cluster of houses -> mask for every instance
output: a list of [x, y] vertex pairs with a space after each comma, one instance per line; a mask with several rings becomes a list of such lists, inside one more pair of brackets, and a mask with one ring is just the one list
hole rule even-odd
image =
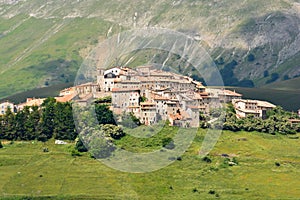
[[[112, 100], [110, 108], [115, 114], [132, 113], [146, 125], [156, 124], [159, 120], [169, 120], [171, 125], [175, 126], [190, 127], [199, 127], [199, 113], [208, 114], [212, 108], [219, 108], [225, 103], [232, 103], [236, 111], [237, 117], [242, 118], [251, 115], [265, 119], [267, 111], [277, 106], [265, 101], [242, 99], [242, 95], [233, 91], [222, 89], [215, 89], [204, 87], [201, 82], [196, 81], [189, 77], [170, 72], [160, 70], [150, 66], [144, 66], [134, 69], [123, 67], [116, 67], [106, 70], [99, 70], [97, 76], [97, 81], [84, 84], [65, 89], [60, 92], [60, 96], [55, 98], [59, 102], [65, 102], [74, 101], [83, 106], [88, 104], [91, 100], [104, 97], [111, 96]], [[43, 103], [44, 99], [29, 98], [26, 102], [18, 105], [14, 105], [9, 102], [4, 102], [0, 104], [0, 115], [5, 113], [7, 108], [16, 108], [13, 110], [20, 110], [27, 106], [39, 106]]]

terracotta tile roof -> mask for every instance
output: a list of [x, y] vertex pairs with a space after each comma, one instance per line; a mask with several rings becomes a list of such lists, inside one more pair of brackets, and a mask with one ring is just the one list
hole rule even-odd
[[183, 118], [183, 116], [177, 113], [175, 115], [171, 114], [168, 116], [173, 120], [182, 120]]
[[59, 102], [64, 103], [72, 101], [76, 95], [77, 94], [68, 94], [70, 95], [66, 95], [61, 97], [55, 97], [56, 101]]
[[223, 91], [226, 96], [231, 96], [242, 97], [242, 94], [237, 93], [234, 91], [229, 90], [225, 90]]

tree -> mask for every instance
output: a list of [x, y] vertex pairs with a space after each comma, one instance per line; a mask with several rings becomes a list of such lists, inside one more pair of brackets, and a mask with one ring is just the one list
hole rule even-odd
[[0, 149], [4, 147], [3, 146], [0, 140]]
[[89, 146], [89, 150], [93, 157], [98, 159], [105, 158], [109, 157], [115, 149], [112, 144], [107, 141], [103, 138], [99, 137], [101, 138], [95, 138], [90, 142]]
[[123, 113], [122, 118], [122, 120], [121, 125], [122, 125], [129, 128], [135, 128], [141, 125], [141, 124], [140, 120], [136, 117], [135, 117], [133, 113], [128, 113], [130, 114]]
[[264, 76], [265, 78], [269, 76], [269, 71], [267, 70], [264, 71]]
[[94, 158], [106, 158], [110, 156], [115, 149], [115, 148], [111, 141], [106, 137], [106, 133], [103, 131], [101, 126], [98, 126], [94, 128], [90, 128], [86, 131], [89, 133], [85, 135], [85, 141], [90, 153], [91, 153]]
[[78, 138], [75, 145], [75, 149], [79, 151], [80, 152], [87, 152], [88, 150], [85, 146], [81, 139], [79, 138]]
[[3, 139], [14, 140], [16, 139], [15, 119], [15, 117], [14, 113], [10, 110], [12, 109], [7, 109], [3, 117], [3, 124], [2, 128]]
[[108, 124], [101, 126], [101, 129], [104, 133], [105, 137], [110, 139], [110, 138], [118, 140], [119, 139], [120, 139], [125, 136], [125, 134], [121, 128], [117, 126], [109, 124]]
[[25, 115], [29, 115], [29, 110], [27, 113], [27, 110], [23, 110], [18, 112], [17, 113], [15, 117], [15, 123], [16, 135], [16, 139], [20, 140], [24, 140], [28, 139], [26, 137], [26, 132], [25, 123], [27, 116]]
[[96, 104], [95, 106], [95, 110], [98, 122], [100, 123], [98, 124], [111, 124], [116, 125], [116, 124], [113, 113], [111, 110], [110, 111], [107, 105], [100, 105]]
[[255, 57], [251, 52], [247, 57], [248, 62], [253, 62], [255, 59]]
[[0, 139], [4, 139], [4, 126], [3, 117], [4, 116], [0, 115]]
[[40, 131], [41, 131], [40, 135], [45, 135], [47, 139], [50, 139], [53, 135], [54, 130], [55, 126], [54, 120], [55, 116], [55, 106], [56, 100], [53, 98], [47, 98], [42, 105], [43, 109], [42, 110], [42, 114], [40, 126]]
[[25, 123], [26, 134], [27, 136], [27, 140], [32, 140], [36, 139], [39, 133], [39, 125], [41, 116], [40, 113], [38, 106], [33, 106], [29, 108], [24, 107], [26, 108], [23, 109], [27, 110], [28, 109], [30, 111], [29, 116], [27, 116]]
[[174, 149], [175, 147], [175, 146], [174, 142], [172, 138], [166, 137], [168, 138], [163, 138], [162, 141], [162, 146], [167, 149]]
[[144, 96], [141, 96], [139, 99], [140, 104], [142, 102], [146, 102], [147, 100], [148, 99]]
[[68, 140], [74, 140], [77, 136], [76, 129], [75, 131], [75, 126], [73, 118], [72, 107], [70, 103], [61, 103], [57, 102], [55, 106], [55, 114], [54, 121], [55, 127], [53, 131], [54, 137], [55, 139]]

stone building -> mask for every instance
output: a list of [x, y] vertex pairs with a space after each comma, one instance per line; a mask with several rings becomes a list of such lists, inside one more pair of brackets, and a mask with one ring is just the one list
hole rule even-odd
[[9, 108], [12, 112], [15, 112], [15, 108], [14, 104], [8, 101], [0, 103], [0, 115], [4, 115]]
[[238, 118], [244, 118], [250, 115], [252, 115], [255, 117], [259, 117], [264, 119], [266, 116], [266, 112], [276, 107], [275, 105], [265, 101], [253, 100], [237, 99], [233, 99], [232, 102], [236, 112]]

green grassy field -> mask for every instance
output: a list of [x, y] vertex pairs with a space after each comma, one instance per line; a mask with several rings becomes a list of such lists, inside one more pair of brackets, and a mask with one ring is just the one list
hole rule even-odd
[[[298, 175], [300, 171], [300, 159], [299, 154], [300, 148], [299, 139], [290, 139], [285, 136], [279, 135], [274, 136], [258, 133], [252, 133], [240, 132], [236, 133], [224, 131], [217, 144], [209, 156], [213, 162], [209, 163], [205, 162], [197, 155], [206, 130], [200, 130], [191, 146], [182, 157], [181, 161], [176, 161], [168, 167], [154, 172], [142, 174], [133, 174], [116, 171], [93, 159], [86, 153], [79, 157], [71, 157], [70, 148], [73, 144], [63, 146], [55, 145], [53, 139], [44, 144], [39, 142], [15, 142], [14, 144], [4, 143], [4, 148], [0, 150], [0, 199], [21, 199], [25, 197], [38, 199], [52, 197], [56, 199], [186, 199], [242, 199], [298, 199], [300, 195], [299, 186], [300, 182]], [[224, 158], [220, 154], [229, 154], [237, 159], [238, 165], [233, 167], [223, 164]], [[137, 141], [124, 138], [128, 145]], [[49, 147], [49, 153], [42, 152], [43, 147]], [[275, 162], [281, 163], [276, 167]]]

